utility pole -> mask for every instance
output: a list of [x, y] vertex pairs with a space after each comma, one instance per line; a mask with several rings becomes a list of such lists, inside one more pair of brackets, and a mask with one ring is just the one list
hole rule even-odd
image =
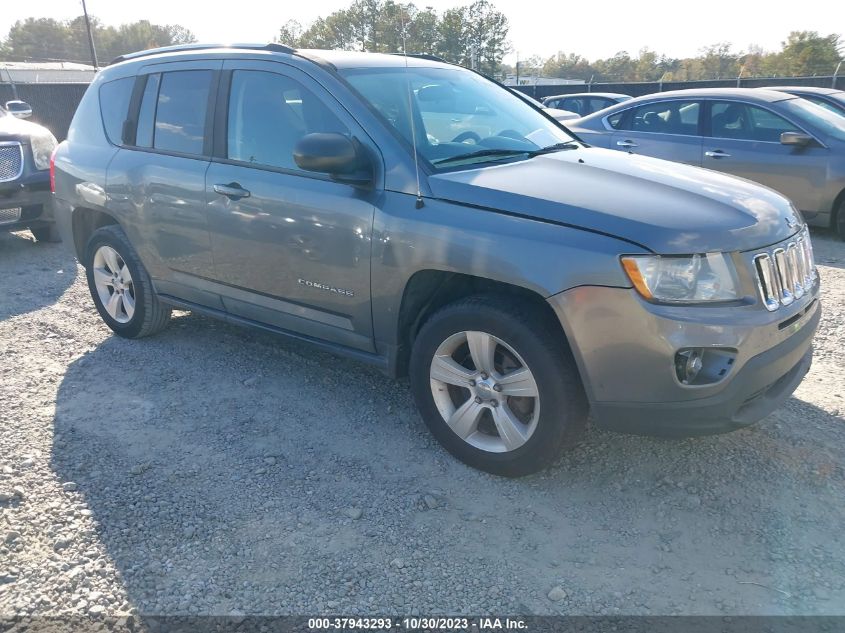
[[516, 80], [515, 82], [518, 87], [519, 84], [519, 64], [520, 66], [519, 57], [519, 52], [517, 51], [516, 63], [515, 66], [516, 76]]
[[98, 63], [94, 41], [91, 26], [90, 19], [88, 14], [85, 0], [81, 0], [87, 32], [87, 35], [93, 64], [95, 72], [98, 67]]

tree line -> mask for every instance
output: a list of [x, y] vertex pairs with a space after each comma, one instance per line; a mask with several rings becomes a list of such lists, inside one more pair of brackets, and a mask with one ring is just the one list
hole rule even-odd
[[757, 45], [742, 51], [734, 50], [731, 43], [722, 42], [703, 48], [698, 56], [689, 58], [671, 58], [644, 47], [634, 58], [626, 52], [620, 52], [609, 58], [591, 61], [577, 54], [561, 52], [548, 58], [532, 57], [520, 63], [520, 73], [599, 82], [678, 81], [756, 77], [832, 75], [843, 58], [840, 45], [841, 36], [836, 34], [822, 35], [814, 31], [795, 31], [790, 33], [778, 51], [765, 51]]
[[503, 57], [510, 51], [507, 36], [509, 29], [508, 19], [487, 0], [476, 0], [470, 4], [450, 8], [440, 14], [430, 7], [419, 9], [412, 3], [402, 4], [389, 0], [354, 0], [349, 7], [336, 11], [305, 26], [294, 20], [288, 21], [281, 29], [277, 39], [281, 43], [300, 48], [336, 49], [394, 53], [403, 51], [437, 55], [456, 63], [493, 75], [501, 71]]
[[[0, 61], [68, 61], [90, 64], [92, 60], [84, 17], [80, 16], [71, 20], [58, 20], [51, 18], [29, 18], [15, 23], [4, 40], [0, 41]], [[145, 20], [114, 26], [105, 26], [97, 18], [91, 17], [92, 33], [98, 58], [101, 64], [106, 64], [119, 55], [155, 47], [194, 42], [196, 38], [190, 30], [179, 25], [158, 25]]]
[[[507, 17], [488, 0], [478, 0], [440, 12], [393, 0], [353, 0], [349, 6], [305, 25], [290, 20], [280, 28], [276, 41], [300, 48], [323, 48], [395, 53], [403, 51], [432, 54], [498, 78], [513, 73], [598, 82], [684, 81], [741, 77], [830, 75], [844, 58], [840, 35], [805, 31], [791, 32], [778, 51], [765, 51], [757, 45], [738, 51], [726, 41], [703, 48], [696, 57], [673, 58], [643, 47], [635, 56], [622, 50], [611, 57], [591, 61], [578, 53], [561, 52], [546, 58], [535, 56], [521, 59], [518, 69], [503, 63], [504, 56], [513, 51], [508, 40], [509, 25]], [[91, 59], [84, 19], [80, 17], [64, 21], [48, 18], [30, 18], [15, 23], [0, 44], [0, 60], [21, 61], [73, 61], [90, 63]], [[180, 25], [160, 25], [144, 20], [117, 26], [107, 26], [92, 17], [92, 31], [99, 59], [106, 63], [118, 55], [154, 47], [193, 42], [197, 39], [190, 30]]]

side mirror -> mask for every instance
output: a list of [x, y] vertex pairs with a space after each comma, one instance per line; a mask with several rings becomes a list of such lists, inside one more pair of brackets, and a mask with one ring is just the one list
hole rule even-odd
[[809, 135], [797, 132], [783, 132], [780, 137], [780, 143], [784, 145], [789, 145], [805, 147], [811, 144], [814, 139]]
[[5, 105], [6, 110], [13, 116], [17, 118], [24, 119], [29, 118], [32, 114], [32, 108], [28, 103], [18, 100], [7, 101]]
[[337, 133], [312, 133], [304, 136], [296, 143], [293, 153], [294, 161], [302, 170], [328, 174], [334, 179], [339, 181], [357, 185], [363, 185], [370, 184], [372, 180], [372, 167], [360, 144], [356, 139]]

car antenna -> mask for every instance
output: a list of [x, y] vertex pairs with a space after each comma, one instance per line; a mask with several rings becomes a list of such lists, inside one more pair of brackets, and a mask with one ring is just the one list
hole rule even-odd
[[404, 59], [404, 69], [408, 98], [409, 114], [411, 126], [412, 140], [412, 145], [414, 157], [414, 164], [416, 180], [416, 201], [415, 206], [418, 210], [425, 205], [421, 193], [419, 164], [417, 150], [417, 143], [415, 127], [415, 119], [413, 109], [412, 93], [408, 71], [408, 58], [406, 46], [406, 27], [404, 17], [404, 10], [400, 15], [402, 30], [402, 52]]

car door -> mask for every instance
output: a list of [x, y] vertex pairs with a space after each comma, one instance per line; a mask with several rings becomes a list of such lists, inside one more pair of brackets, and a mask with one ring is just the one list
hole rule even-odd
[[780, 137], [783, 132], [807, 132], [780, 114], [760, 105], [728, 100], [714, 100], [707, 103], [706, 112], [707, 123], [705, 129], [708, 136], [704, 142], [702, 166], [746, 178], [777, 190], [790, 198], [799, 210], [812, 213], [818, 210], [825, 180], [829, 150], [817, 142], [805, 147], [781, 144]]
[[212, 162], [206, 177], [207, 207], [215, 267], [215, 285], [227, 310], [235, 315], [301, 334], [372, 352], [373, 348], [370, 297], [370, 241], [377, 191], [337, 182], [327, 176], [299, 169], [293, 158], [294, 144], [307, 133], [334, 132], [353, 136], [376, 153], [367, 136], [329, 93], [305, 73], [285, 63], [233, 60], [224, 64], [218, 103], [219, 114], [215, 129], [219, 134]]
[[109, 165], [107, 180], [107, 195], [112, 204], [121, 208], [122, 223], [151, 273], [160, 292], [193, 301], [219, 306], [219, 299], [196, 292], [196, 281], [212, 273], [212, 254], [206, 214], [205, 174], [210, 162], [213, 106], [221, 60], [153, 64], [142, 68], [136, 80], [128, 119], [123, 131], [123, 145]]
[[610, 148], [697, 166], [701, 165], [701, 151], [703, 139], [700, 133], [700, 124], [701, 102], [697, 100], [679, 99], [677, 100], [662, 100], [644, 104], [615, 113], [607, 119], [611, 127], [615, 129], [610, 142]]

